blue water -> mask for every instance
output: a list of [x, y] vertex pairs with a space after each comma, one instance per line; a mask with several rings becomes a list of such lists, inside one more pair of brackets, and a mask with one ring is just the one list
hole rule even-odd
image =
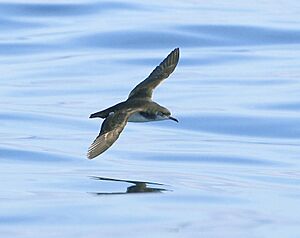
[[[0, 138], [0, 237], [24, 238], [43, 237], [193, 237], [300, 238], [300, 29], [299, 4], [297, 0], [277, 1], [153, 1], [148, 3], [134, 0], [119, 1], [70, 1], [15, 0], [0, 2], [0, 121], [1, 125]], [[129, 123], [115, 145], [97, 159], [90, 161], [86, 159], [87, 148], [98, 133], [101, 121], [88, 119], [89, 115], [125, 99], [132, 88], [149, 74], [156, 65], [175, 47], [180, 47], [181, 57], [177, 69], [154, 93], [154, 100], [169, 108], [180, 124], [169, 121], [139, 124]]]

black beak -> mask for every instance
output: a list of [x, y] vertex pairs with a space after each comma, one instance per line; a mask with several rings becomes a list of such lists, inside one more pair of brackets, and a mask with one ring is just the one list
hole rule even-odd
[[177, 122], [178, 123], [179, 122], [176, 118], [169, 116], [169, 119]]

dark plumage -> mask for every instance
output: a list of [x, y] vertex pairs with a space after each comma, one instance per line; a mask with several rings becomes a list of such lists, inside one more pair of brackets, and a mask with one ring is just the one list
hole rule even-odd
[[176, 48], [157, 66], [147, 78], [136, 86], [130, 93], [127, 100], [101, 111], [91, 114], [90, 118], [100, 117], [105, 119], [102, 125], [98, 136], [88, 149], [87, 155], [89, 159], [92, 159], [104, 152], [116, 141], [123, 130], [128, 121], [133, 122], [142, 122], [162, 120], [170, 119], [178, 122], [178, 120], [172, 117], [169, 110], [152, 101], [153, 90], [166, 78], [173, 72], [177, 65], [179, 58], [179, 48]]

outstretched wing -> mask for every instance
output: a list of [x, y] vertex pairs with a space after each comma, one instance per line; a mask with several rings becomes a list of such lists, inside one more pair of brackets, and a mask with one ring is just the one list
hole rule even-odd
[[159, 66], [156, 67], [148, 77], [134, 88], [130, 93], [128, 98], [141, 97], [150, 99], [152, 96], [153, 90], [165, 79], [173, 72], [177, 65], [179, 58], [179, 48], [176, 48], [161, 62]]
[[99, 155], [108, 149], [118, 138], [127, 123], [129, 117], [133, 112], [122, 111], [120, 112], [112, 113], [105, 119], [103, 123], [102, 122], [101, 130], [98, 136], [90, 146], [87, 153], [87, 158], [92, 159]]

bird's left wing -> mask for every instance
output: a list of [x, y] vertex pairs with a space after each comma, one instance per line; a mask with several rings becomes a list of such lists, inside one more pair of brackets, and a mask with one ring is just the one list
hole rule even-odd
[[87, 155], [88, 159], [92, 159], [96, 157], [108, 149], [118, 138], [120, 134], [123, 130], [127, 123], [128, 119], [136, 110], [130, 110], [132, 111], [126, 110], [128, 111], [120, 111], [113, 113], [110, 114], [104, 121], [101, 127], [101, 130], [99, 134], [92, 144], [90, 146], [88, 150]]

